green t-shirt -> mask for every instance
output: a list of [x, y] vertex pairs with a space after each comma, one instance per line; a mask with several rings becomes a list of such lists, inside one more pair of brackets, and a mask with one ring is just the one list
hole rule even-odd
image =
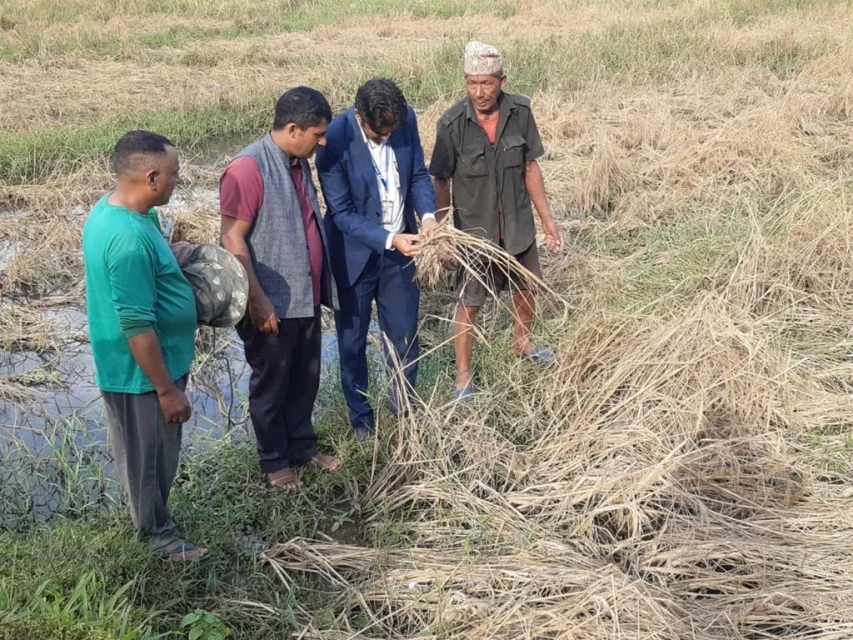
[[109, 204], [107, 194], [94, 206], [84, 226], [82, 243], [86, 277], [87, 304], [90, 338], [95, 364], [97, 385], [104, 391], [137, 394], [153, 391], [153, 386], [136, 362], [129, 348], [128, 338], [154, 329], [157, 333], [166, 366], [174, 381], [187, 374], [194, 356], [194, 342], [197, 318], [194, 296], [156, 222], [156, 214], [153, 210], [147, 215], [141, 215], [126, 208]]

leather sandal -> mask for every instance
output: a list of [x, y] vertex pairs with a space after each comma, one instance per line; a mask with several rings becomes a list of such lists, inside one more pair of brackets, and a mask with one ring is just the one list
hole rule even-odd
[[289, 493], [299, 491], [303, 485], [299, 479], [296, 472], [293, 468], [286, 468], [266, 475], [268, 485], [273, 489]]
[[166, 561], [184, 564], [188, 564], [205, 560], [209, 558], [210, 554], [208, 550], [204, 548], [197, 547], [193, 544], [189, 542], [184, 542], [175, 550], [171, 552], [162, 554], [160, 557]]
[[341, 468], [342, 462], [338, 457], [323, 453], [317, 453], [312, 459], [308, 461], [308, 465], [316, 469], [325, 470], [330, 472], [334, 472]]

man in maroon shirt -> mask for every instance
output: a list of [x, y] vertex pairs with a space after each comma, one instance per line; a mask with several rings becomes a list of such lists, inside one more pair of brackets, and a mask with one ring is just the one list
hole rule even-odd
[[256, 436], [261, 468], [272, 488], [291, 491], [302, 487], [294, 468], [302, 463], [333, 471], [340, 467], [340, 459], [318, 451], [311, 416], [319, 386], [321, 358], [320, 304], [337, 307], [336, 287], [330, 271], [324, 230], [319, 218], [319, 206], [307, 159], [323, 144], [332, 112], [323, 94], [306, 87], [295, 87], [278, 99], [272, 131], [242, 151], [226, 168], [220, 180], [221, 235], [223, 246], [236, 256], [246, 269], [249, 280], [248, 313], [237, 326], [252, 371], [249, 388], [249, 410]]
[[[237, 219], [252, 225], [264, 199], [264, 186], [258, 163], [251, 156], [238, 156], [225, 168], [220, 183], [220, 205], [221, 215]], [[321, 276], [324, 258], [322, 241], [316, 216], [306, 188], [300, 158], [294, 156], [290, 161], [290, 175], [298, 197], [309, 250], [310, 269], [312, 281], [314, 307], [320, 305], [321, 285]], [[264, 314], [268, 321], [272, 318], [270, 314]], [[269, 324], [270, 330], [274, 332], [273, 324]]]

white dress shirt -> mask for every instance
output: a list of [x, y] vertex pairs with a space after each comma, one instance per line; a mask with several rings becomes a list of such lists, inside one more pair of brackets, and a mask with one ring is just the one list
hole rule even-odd
[[[377, 143], [367, 137], [362, 127], [358, 126], [364, 141], [372, 158], [372, 162], [382, 207], [382, 225], [388, 232], [385, 246], [387, 250], [391, 250], [394, 236], [405, 231], [405, 223], [404, 210], [405, 200], [401, 192], [399, 170], [394, 150], [387, 140]], [[423, 219], [434, 218], [434, 213], [430, 212], [423, 215]], [[386, 206], [386, 201], [391, 204]]]

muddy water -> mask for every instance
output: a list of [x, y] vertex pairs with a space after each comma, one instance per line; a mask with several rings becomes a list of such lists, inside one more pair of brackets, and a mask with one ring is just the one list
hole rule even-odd
[[[58, 513], [78, 517], [115, 501], [119, 493], [109, 449], [103, 403], [94, 381], [94, 367], [89, 343], [72, 339], [61, 349], [42, 352], [0, 352], [0, 376], [28, 376], [32, 379], [25, 388], [31, 397], [0, 399], [0, 530], [27, 522], [46, 522]], [[187, 395], [193, 406], [193, 417], [184, 427], [184, 448], [202, 449], [226, 437], [233, 441], [252, 440], [246, 402], [250, 370], [243, 357], [241, 344], [234, 331], [204, 329]], [[334, 335], [324, 334], [322, 357], [326, 396], [319, 399], [318, 408], [328, 403], [336, 392], [337, 346]], [[86, 317], [81, 310], [68, 307], [51, 314], [55, 330], [63, 335], [76, 336], [86, 332]]]
[[[25, 448], [32, 456], [48, 451], [52, 445], [48, 438], [57, 423], [74, 422], [87, 427], [80, 430], [79, 443], [105, 439], [105, 421], [99, 392], [94, 383], [94, 366], [89, 343], [74, 341], [59, 352], [51, 350], [40, 354], [31, 352], [9, 353], [0, 351], [0, 376], [27, 376], [46, 379], [41, 385], [37, 380], [26, 388], [33, 398], [0, 400], [0, 450], [12, 447]], [[236, 428], [246, 431], [245, 401], [248, 390], [249, 368], [244, 359], [240, 341], [233, 330], [206, 331], [187, 394], [193, 405], [193, 416], [186, 426], [187, 437], [202, 436], [206, 439], [221, 437]], [[51, 314], [54, 325], [63, 325], [62, 334], [77, 335], [86, 331], [85, 313], [76, 308], [64, 308]], [[337, 345], [334, 335], [323, 334], [323, 377], [332, 376], [337, 365]]]
[[260, 136], [260, 134], [248, 136], [241, 135], [222, 137], [210, 140], [203, 143], [196, 149], [195, 154], [191, 159], [192, 163], [213, 167], [224, 167], [234, 156]]

